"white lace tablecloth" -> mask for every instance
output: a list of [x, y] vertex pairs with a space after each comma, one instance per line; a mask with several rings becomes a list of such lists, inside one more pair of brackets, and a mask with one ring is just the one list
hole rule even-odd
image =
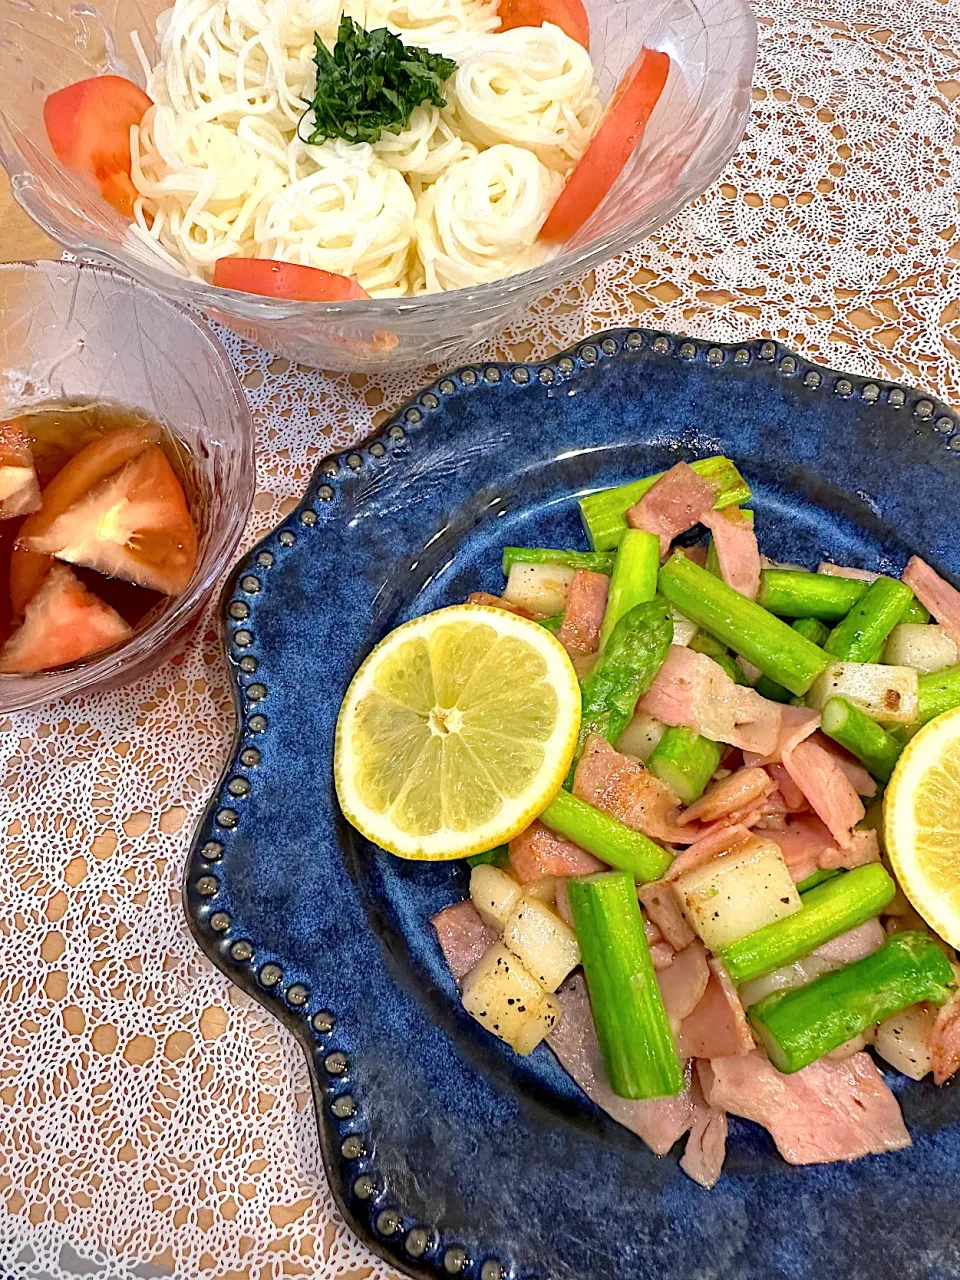
[[[292, 1038], [203, 959], [188, 934], [180, 906], [180, 879], [189, 836], [224, 761], [234, 715], [212, 613], [176, 659], [136, 686], [0, 721], [0, 831], [5, 835], [0, 870], [0, 1274], [5, 1278], [88, 1275], [193, 1280], [276, 1280], [299, 1276], [384, 1278], [393, 1274], [350, 1235], [337, 1214], [321, 1170], [306, 1068]], [[720, 182], [657, 237], [539, 303], [483, 354], [541, 357], [601, 328], [636, 322], [722, 341], [771, 335], [815, 359], [871, 376], [904, 378], [960, 406], [960, 0], [760, 0], [761, 39], [752, 118], [746, 138]], [[294, 367], [229, 336], [259, 428], [258, 484], [248, 544], [293, 508], [318, 457], [356, 442], [426, 378], [330, 376]]]

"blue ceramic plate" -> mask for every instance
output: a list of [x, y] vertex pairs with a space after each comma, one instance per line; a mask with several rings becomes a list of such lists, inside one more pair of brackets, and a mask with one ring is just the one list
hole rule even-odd
[[814, 566], [822, 558], [898, 573], [914, 551], [955, 581], [960, 575], [960, 434], [955, 414], [917, 391], [818, 369], [769, 341], [722, 348], [634, 329], [606, 334], [542, 365], [469, 366], [439, 380], [408, 405], [372, 444], [321, 464], [300, 507], [244, 559], [228, 584], [222, 617], [239, 711], [238, 741], [186, 866], [186, 905], [196, 939], [213, 962], [286, 1024], [303, 1045], [311, 1070], [324, 1160], [333, 1190], [353, 1228], [390, 1262], [416, 1276], [572, 1280], [742, 1280], [954, 1277], [960, 1274], [957, 1209], [960, 1192], [960, 1092], [901, 1080], [896, 1086], [915, 1142], [907, 1152], [845, 1165], [789, 1168], [760, 1127], [733, 1121], [724, 1177], [707, 1193], [591, 1105], [544, 1047], [520, 1059], [464, 1015], [427, 919], [467, 891], [464, 864], [404, 864], [365, 842], [339, 814], [331, 779], [337, 709], [352, 673], [374, 644], [399, 623], [480, 590], [501, 590], [500, 550], [505, 544], [583, 545], [576, 496], [712, 453], [731, 454], [752, 485], [761, 545], [769, 555]]

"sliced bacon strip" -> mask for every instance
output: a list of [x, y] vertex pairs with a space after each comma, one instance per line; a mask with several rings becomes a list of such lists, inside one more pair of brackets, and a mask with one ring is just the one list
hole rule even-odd
[[684, 916], [675, 892], [670, 884], [661, 881], [646, 883], [638, 888], [638, 896], [643, 908], [669, 944], [678, 952], [684, 949], [694, 942], [696, 935]]
[[509, 842], [509, 862], [520, 884], [526, 884], [546, 876], [559, 876], [563, 877], [588, 875], [605, 869], [605, 864], [575, 844], [556, 835], [538, 820]]
[[650, 687], [637, 704], [638, 709], [670, 725], [689, 728], [713, 740], [762, 755], [775, 751], [780, 737], [783, 709], [780, 704], [763, 698], [751, 688], [737, 685], [717, 663], [707, 656], [682, 646], [672, 645], [665, 660]]
[[485, 924], [468, 899], [449, 906], [431, 918], [444, 957], [455, 979], [460, 980], [473, 969], [489, 946], [497, 941], [497, 934]]
[[732, 507], [719, 511], [713, 510], [702, 516], [702, 523], [711, 530], [722, 577], [725, 584], [754, 601], [759, 593], [761, 566], [759, 549], [752, 522], [748, 516], [737, 508]]
[[929, 611], [952, 640], [960, 647], [960, 592], [940, 576], [923, 560], [914, 555], [909, 561], [902, 575], [902, 581], [913, 590], [917, 598]]
[[703, 996], [695, 1010], [683, 1020], [676, 1038], [678, 1051], [682, 1057], [707, 1058], [711, 1059], [748, 1054], [756, 1045], [735, 987], [721, 962], [712, 956], [709, 961], [710, 977]]
[[816, 572], [831, 576], [838, 576], [872, 583], [881, 575], [875, 571], [870, 571], [849, 566], [838, 565], [828, 561], [821, 561]]
[[776, 788], [769, 774], [760, 767], [744, 767], [709, 787], [701, 797], [690, 805], [677, 820], [681, 826], [693, 822], [711, 823], [747, 806], [751, 805], [757, 800], [768, 795]]
[[768, 1129], [784, 1159], [793, 1164], [824, 1163], [901, 1149], [911, 1143], [896, 1100], [870, 1057], [862, 1051], [840, 1062], [824, 1058], [791, 1075], [780, 1074], [764, 1056], [756, 1052], [741, 1056], [711, 1060], [709, 1079], [704, 1079], [704, 1091], [710, 1104], [759, 1123]]
[[934, 1026], [930, 1044], [935, 1084], [942, 1085], [960, 1069], [960, 992], [956, 992], [939, 1010]]
[[697, 1008], [706, 990], [711, 975], [703, 943], [696, 940], [674, 955], [670, 964], [656, 973], [665, 1009], [671, 1023], [676, 1029]]
[[534, 614], [521, 605], [510, 602], [498, 596], [485, 592], [472, 592], [467, 597], [465, 603], [470, 604], [497, 608], [530, 619], [534, 618]]
[[730, 851], [750, 837], [752, 831], [743, 823], [720, 822], [700, 836], [698, 840], [677, 856], [663, 877], [664, 882], [673, 882], [680, 876], [716, 856]]
[[848, 845], [844, 848], [825, 849], [820, 857], [818, 865], [821, 869], [841, 869], [851, 870], [859, 866], [880, 860], [879, 842], [877, 831], [873, 829], [853, 831]]
[[659, 537], [661, 556], [666, 555], [673, 539], [696, 524], [713, 508], [717, 493], [717, 486], [704, 480], [686, 462], [679, 462], [662, 476], [647, 492], [639, 502], [626, 511], [626, 522], [629, 527], [646, 531]]
[[682, 554], [688, 559], [699, 566], [704, 567], [707, 558], [708, 548], [701, 544], [690, 547], [683, 547], [679, 548]]
[[810, 808], [802, 792], [795, 784], [782, 763], [774, 763], [766, 766], [767, 772], [773, 780], [781, 796], [786, 812], [801, 812]]
[[583, 569], [576, 571], [569, 588], [565, 616], [557, 638], [571, 656], [575, 654], [591, 654], [597, 652], [600, 632], [606, 608], [610, 580], [607, 575]]
[[820, 724], [819, 713], [808, 708], [783, 705], [781, 709], [781, 722], [777, 741], [772, 750], [766, 753], [752, 752], [744, 752], [744, 763], [749, 766], [766, 765], [776, 763], [787, 765], [791, 753], [798, 744], [817, 730]]
[[642, 831], [652, 839], [670, 842], [688, 843], [694, 838], [676, 823], [681, 808], [674, 792], [656, 777], [641, 763], [619, 753], [601, 735], [593, 734], [588, 737], [575, 774], [573, 790], [574, 795], [636, 830]]
[[854, 788], [860, 797], [873, 798], [877, 793], [877, 783], [862, 765], [835, 742], [819, 731], [814, 739], [832, 754]]
[[678, 1096], [641, 1101], [625, 1100], [614, 1094], [608, 1083], [596, 1035], [586, 987], [582, 975], [577, 972], [556, 994], [562, 1016], [547, 1041], [564, 1068], [593, 1102], [615, 1120], [636, 1134], [659, 1156], [665, 1155], [679, 1138], [690, 1129], [693, 1119], [690, 1085]]
[[680, 1166], [688, 1176], [706, 1189], [712, 1188], [719, 1179], [725, 1157], [728, 1126], [726, 1112], [711, 1106], [706, 1100], [700, 1080], [701, 1070], [709, 1071], [709, 1063], [698, 1061], [690, 1085], [693, 1121], [684, 1153], [680, 1160]]
[[779, 845], [794, 882], [802, 881], [819, 869], [848, 869], [879, 860], [879, 845], [876, 830], [853, 830], [848, 846], [841, 849], [830, 831], [816, 814], [802, 814], [790, 818], [782, 831], [774, 833], [772, 837]]
[[832, 753], [813, 738], [798, 743], [784, 762], [791, 777], [806, 797], [812, 809], [823, 821], [841, 849], [849, 848], [853, 841], [853, 829], [865, 815], [865, 809], [854, 787]]

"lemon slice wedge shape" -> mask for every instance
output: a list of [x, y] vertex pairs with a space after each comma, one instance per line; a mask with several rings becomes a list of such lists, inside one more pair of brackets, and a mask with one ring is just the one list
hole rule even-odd
[[933, 719], [914, 736], [901, 755], [886, 790], [884, 801], [884, 838], [888, 857], [904, 893], [924, 920], [951, 946], [960, 948], [960, 707]]
[[412, 860], [449, 860], [482, 851], [509, 840], [527, 826], [558, 792], [571, 763], [579, 729], [581, 706], [578, 680], [567, 653], [552, 634], [533, 621], [493, 607], [458, 604], [415, 619], [392, 632], [369, 655], [352, 680], [341, 707], [336, 732], [334, 767], [337, 794], [345, 816], [363, 835], [390, 852]]

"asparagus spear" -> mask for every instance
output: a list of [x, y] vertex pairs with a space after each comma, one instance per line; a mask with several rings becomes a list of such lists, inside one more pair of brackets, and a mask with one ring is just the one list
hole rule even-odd
[[676, 552], [660, 570], [660, 588], [669, 601], [695, 622], [747, 659], [765, 675], [798, 695], [804, 694], [829, 661], [821, 649], [764, 608], [743, 596], [680, 554]]
[[747, 1016], [775, 1067], [786, 1073], [796, 1072], [878, 1022], [921, 1000], [943, 1005], [951, 994], [954, 977], [949, 961], [930, 936], [920, 931], [907, 931], [893, 935], [882, 948], [861, 960], [824, 975], [805, 986], [791, 990], [775, 992], [749, 1008]]
[[[829, 634], [829, 630], [824, 623], [814, 618], [798, 618], [791, 625], [793, 630], [818, 645], [822, 644]], [[764, 676], [757, 683], [754, 687], [759, 694], [768, 699], [782, 703], [790, 702], [792, 698], [790, 691], [774, 681]]]
[[616, 743], [633, 714], [638, 700], [647, 689], [665, 659], [673, 637], [673, 621], [662, 597], [652, 601], [637, 605], [622, 616], [613, 629], [605, 649], [581, 683], [582, 705], [580, 733], [574, 764], [578, 761], [587, 737], [592, 733], [599, 733], [612, 743]]
[[747, 684], [746, 677], [730, 653], [726, 646], [708, 632], [699, 629], [690, 642], [688, 647], [694, 651], [703, 653], [717, 662], [731, 679], [740, 684]]
[[509, 845], [503, 844], [484, 852], [469, 856], [466, 860], [470, 867], [486, 864], [502, 867], [508, 862]]
[[647, 761], [647, 766], [653, 774], [673, 789], [685, 805], [692, 804], [702, 793], [716, 770], [725, 749], [723, 744], [711, 741], [686, 728], [670, 727], [665, 732]]
[[[656, 474], [620, 487], [591, 494], [580, 500], [581, 517], [592, 547], [598, 551], [608, 550], [617, 546], [626, 528], [625, 515], [627, 510], [641, 499], [664, 473]], [[751, 494], [748, 486], [731, 460], [721, 455], [692, 462], [691, 466], [699, 475], [717, 486], [716, 509], [749, 501]]]
[[502, 568], [505, 576], [509, 575], [510, 569], [516, 564], [556, 564], [575, 569], [585, 569], [608, 574], [612, 572], [614, 557], [612, 552], [586, 552], [564, 549], [509, 547], [503, 549]]
[[960, 666], [953, 666], [936, 672], [920, 675], [918, 679], [919, 719], [922, 725], [946, 711], [960, 705]]
[[833, 697], [824, 704], [821, 715], [821, 724], [824, 732], [840, 745], [857, 757], [872, 775], [881, 782], [888, 781], [904, 746], [883, 729], [880, 724], [842, 697]]
[[802, 899], [805, 893], [816, 886], [834, 878], [840, 874], [839, 869], [819, 869], [803, 880], [797, 883], [796, 887]]
[[685, 1079], [649, 953], [633, 878], [624, 872], [610, 872], [568, 881], [567, 890], [573, 923], [581, 953], [598, 1038], [611, 1087], [619, 1097], [638, 1099], [677, 1095], [684, 1090]]
[[761, 583], [758, 602], [775, 614], [795, 618], [811, 617], [835, 622], [844, 617], [867, 592], [869, 584], [861, 580], [797, 570], [766, 569], [761, 572]]
[[824, 622], [816, 618], [808, 617], [804, 618], [797, 618], [791, 625], [796, 632], [822, 647], [830, 632]]
[[900, 623], [926, 624], [930, 622], [931, 618], [930, 612], [922, 605], [918, 599], [914, 596], [901, 616]]
[[564, 613], [558, 613], [539, 620], [539, 624], [552, 633], [556, 633], [561, 629], [565, 615]]
[[823, 646], [824, 651], [841, 660], [857, 662], [872, 662], [877, 651], [882, 649], [887, 637], [899, 621], [914, 593], [907, 585], [892, 578], [878, 577], [869, 587], [867, 591], [847, 615], [833, 628]]
[[631, 828], [562, 789], [540, 817], [540, 821], [557, 834], [573, 842], [612, 867], [630, 874], [638, 881], [645, 882], [660, 879], [673, 861], [672, 856], [643, 833]]
[[800, 911], [765, 926], [732, 943], [723, 952], [721, 957], [734, 983], [741, 985], [790, 963], [832, 939], [876, 916], [893, 899], [896, 889], [895, 883], [880, 862], [862, 866], [810, 889], [804, 894]]
[[660, 561], [659, 539], [655, 535], [639, 530], [627, 529], [616, 551], [611, 578], [606, 609], [599, 637], [599, 652], [603, 652], [615, 626], [622, 616], [635, 606], [653, 600], [657, 591], [657, 578]]

